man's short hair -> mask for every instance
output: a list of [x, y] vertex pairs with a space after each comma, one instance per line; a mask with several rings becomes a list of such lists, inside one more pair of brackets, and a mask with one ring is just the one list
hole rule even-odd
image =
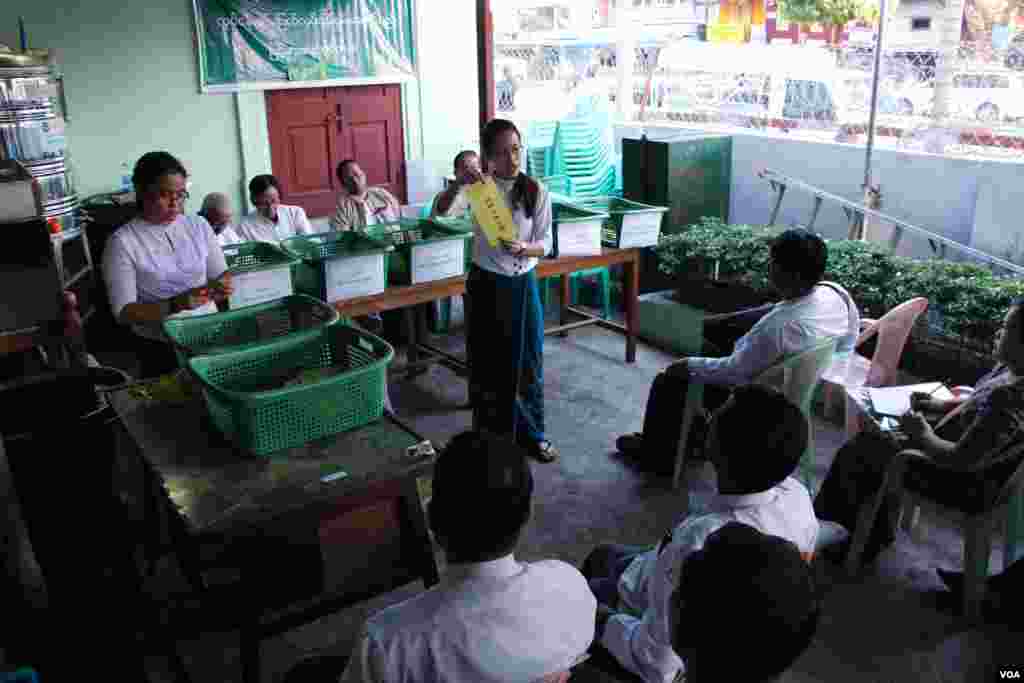
[[347, 166], [357, 163], [355, 159], [348, 158], [341, 161], [336, 168], [336, 175], [339, 181], [344, 181], [344, 171]]
[[[708, 536], [703, 547], [685, 559], [682, 566], [680, 583], [672, 609], [677, 613], [672, 641], [678, 653], [695, 657], [695, 670], [699, 681], [742, 681], [750, 683], [772, 680], [788, 669], [812, 641], [819, 620], [820, 608], [811, 566], [803, 560], [797, 547], [786, 539], [765, 534], [740, 522], [731, 522]], [[747, 655], [736, 656], [743, 644], [757, 644]]]
[[455, 436], [436, 460], [432, 488], [432, 498], [428, 506], [430, 526], [448, 555], [462, 562], [485, 561], [508, 553], [513, 550], [529, 517], [533, 485], [532, 474], [523, 450], [510, 438], [479, 431], [466, 431]]
[[274, 175], [268, 174], [262, 174], [253, 177], [248, 186], [250, 197], [257, 197], [261, 195], [272, 187], [276, 189], [280, 192], [281, 190], [279, 181]]
[[781, 270], [791, 274], [808, 287], [811, 287], [822, 280], [827, 266], [827, 245], [819, 236], [805, 229], [791, 229], [783, 232], [774, 239], [770, 248], [770, 257]]
[[729, 476], [742, 493], [752, 493], [768, 490], [779, 484], [795, 470], [807, 446], [809, 426], [804, 414], [778, 390], [764, 385], [751, 384], [737, 387], [732, 394], [732, 400], [723, 407], [715, 417], [715, 438], [722, 457], [736, 464], [729, 468]]
[[470, 156], [479, 156], [476, 151], [467, 149], [459, 152], [455, 157], [453, 163], [453, 167], [456, 173], [457, 173], [460, 165], [464, 160]]

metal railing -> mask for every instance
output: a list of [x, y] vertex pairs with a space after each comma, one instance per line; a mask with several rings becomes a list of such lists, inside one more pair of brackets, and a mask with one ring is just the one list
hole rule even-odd
[[788, 188], [794, 188], [812, 195], [814, 199], [811, 216], [805, 227], [812, 231], [824, 199], [842, 206], [851, 224], [851, 236], [862, 227], [866, 218], [872, 218], [881, 222], [892, 224], [895, 229], [888, 246], [891, 250], [896, 248], [904, 233], [911, 233], [924, 238], [934, 245], [941, 245], [943, 257], [947, 248], [1004, 270], [1017, 277], [1024, 277], [1024, 267], [984, 252], [903, 220], [871, 208], [863, 203], [849, 200], [790, 176], [766, 168], [757, 175], [769, 182], [776, 196], [768, 224], [775, 226], [782, 202]]

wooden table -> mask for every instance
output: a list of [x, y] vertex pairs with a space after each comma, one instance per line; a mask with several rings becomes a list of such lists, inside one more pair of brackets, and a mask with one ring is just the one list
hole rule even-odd
[[[211, 612], [236, 615], [241, 632], [243, 682], [260, 681], [260, 641], [417, 580], [429, 588], [440, 580], [417, 483], [432, 472], [434, 457], [410, 462], [405, 449], [424, 439], [390, 415], [371, 424], [265, 458], [239, 453], [211, 424], [199, 399], [173, 403], [136, 398], [129, 389], [115, 392], [110, 399], [123, 427], [121, 437], [136, 448], [118, 446], [119, 480], [130, 482], [133, 476], [149, 479], [144, 463], [149, 463], [191, 527], [176, 534], [176, 545], [187, 574], [196, 577], [205, 570], [200, 549], [203, 538], [218, 548], [244, 545], [249, 551], [237, 566], [242, 594], [231, 593], [233, 603], [206, 607]], [[138, 486], [122, 486], [126, 492], [147, 488], [144, 481]]]
[[110, 400], [130, 441], [163, 479], [171, 497], [196, 531], [226, 532], [270, 520], [290, 510], [360, 492], [374, 482], [405, 477], [430, 475], [434, 459], [412, 463], [405, 458], [405, 449], [424, 438], [390, 415], [361, 428], [329, 437], [267, 457], [257, 457], [240, 452], [216, 430], [199, 398], [182, 404], [135, 398], [129, 388], [112, 393]]
[[[561, 305], [559, 325], [545, 328], [545, 334], [564, 334], [573, 329], [589, 325], [597, 325], [626, 335], [625, 359], [627, 363], [635, 362], [637, 342], [639, 278], [639, 249], [603, 248], [600, 255], [581, 257], [566, 257], [540, 260], [536, 268], [538, 279], [560, 276]], [[600, 318], [570, 305], [570, 273], [621, 264], [624, 268], [625, 325]], [[390, 287], [382, 294], [333, 302], [340, 315], [358, 316], [411, 307], [441, 299], [466, 294], [466, 276], [460, 276], [417, 285]], [[415, 334], [417, 325], [412, 324], [416, 346], [459, 370], [469, 369], [466, 362], [426, 343]], [[570, 322], [572, 315], [579, 319]], [[410, 360], [415, 361], [415, 350]]]

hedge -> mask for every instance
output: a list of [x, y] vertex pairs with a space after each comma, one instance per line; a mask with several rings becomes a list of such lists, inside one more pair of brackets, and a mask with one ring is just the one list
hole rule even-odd
[[[825, 239], [829, 250], [826, 278], [842, 285], [851, 293], [865, 317], [879, 317], [895, 305], [918, 296], [928, 297], [931, 307], [940, 312], [945, 334], [985, 341], [991, 338], [1013, 300], [1024, 295], [1024, 281], [994, 275], [988, 266], [940, 260], [918, 260], [893, 255], [875, 245], [858, 241]], [[656, 248], [662, 272], [681, 278], [692, 276], [696, 264], [717, 262], [719, 279], [736, 281], [760, 290], [768, 289], [768, 257], [770, 241], [783, 229], [759, 226], [723, 224], [719, 219], [706, 218], [677, 234], [663, 236]]]

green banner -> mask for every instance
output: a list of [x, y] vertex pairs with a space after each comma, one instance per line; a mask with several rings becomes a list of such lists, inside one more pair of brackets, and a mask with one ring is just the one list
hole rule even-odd
[[273, 88], [290, 81], [350, 80], [354, 82], [395, 82], [415, 77], [412, 0], [194, 0], [202, 85], [206, 91], [231, 91], [243, 89]]

